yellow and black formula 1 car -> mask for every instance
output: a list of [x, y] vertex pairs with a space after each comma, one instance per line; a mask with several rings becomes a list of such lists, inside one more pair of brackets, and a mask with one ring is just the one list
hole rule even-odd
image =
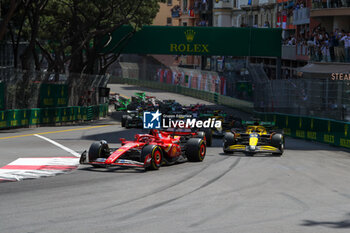
[[243, 122], [243, 125], [246, 125], [244, 130], [240, 130], [232, 129], [231, 132], [225, 134], [223, 141], [223, 149], [224, 153], [243, 152], [251, 156], [257, 153], [271, 153], [274, 155], [280, 156], [284, 153], [285, 142], [284, 138], [283, 133], [279, 133], [273, 130], [269, 131], [266, 129], [275, 125], [270, 122]]

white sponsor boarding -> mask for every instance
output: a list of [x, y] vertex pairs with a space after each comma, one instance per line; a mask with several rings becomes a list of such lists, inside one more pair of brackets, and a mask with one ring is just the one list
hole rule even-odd
[[62, 174], [77, 169], [79, 162], [79, 158], [75, 157], [48, 157], [44, 158], [20, 158], [3, 167], [0, 168], [0, 182], [13, 181], [17, 181], [27, 179], [33, 179], [37, 178], [44, 177], [54, 176], [58, 174]]

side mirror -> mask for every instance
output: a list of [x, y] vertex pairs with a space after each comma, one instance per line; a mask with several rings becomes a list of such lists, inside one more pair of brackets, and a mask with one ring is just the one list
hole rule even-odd
[[122, 142], [120, 143], [123, 143], [127, 140], [124, 138], [123, 138], [118, 139]]

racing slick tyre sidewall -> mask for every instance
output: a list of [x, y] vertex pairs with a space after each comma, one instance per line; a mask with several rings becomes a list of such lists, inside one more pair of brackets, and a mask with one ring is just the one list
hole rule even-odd
[[123, 127], [125, 127], [125, 124], [127, 119], [127, 115], [123, 115], [121, 121], [122, 128]]
[[225, 154], [233, 154], [233, 151], [226, 150], [226, 148], [230, 146], [235, 144], [234, 134], [230, 132], [226, 133], [225, 134], [223, 140], [223, 150]]
[[132, 122], [132, 118], [128, 116], [126, 118], [125, 124], [125, 128], [131, 128], [130, 125], [131, 120]]
[[185, 145], [185, 154], [189, 162], [201, 162], [204, 160], [206, 152], [206, 145], [203, 139], [201, 138], [190, 138]]
[[[109, 151], [109, 147], [107, 143], [97, 142], [93, 142], [95, 143], [92, 143], [89, 149], [88, 155], [89, 159], [89, 162], [95, 161], [98, 158], [108, 158], [110, 154]], [[102, 165], [92, 164], [93, 167], [105, 167]]]
[[278, 146], [278, 149], [282, 152], [278, 153], [272, 153], [273, 155], [278, 156], [282, 156], [282, 155], [284, 151], [285, 145], [283, 142], [282, 144]]
[[146, 145], [146, 146], [142, 148], [141, 155], [141, 162], [145, 162], [147, 155], [151, 154], [151, 162], [149, 166], [145, 167], [146, 170], [158, 170], [162, 163], [162, 151], [160, 147], [156, 145]]
[[212, 145], [212, 136], [213, 138], [212, 134], [212, 130], [210, 129], [204, 129], [204, 131], [206, 139], [206, 146], [211, 147]]
[[278, 133], [273, 135], [272, 136], [271, 141], [271, 145], [278, 148], [281, 152], [277, 153], [272, 153], [273, 155], [280, 156], [283, 154], [285, 145], [284, 138], [282, 134]]

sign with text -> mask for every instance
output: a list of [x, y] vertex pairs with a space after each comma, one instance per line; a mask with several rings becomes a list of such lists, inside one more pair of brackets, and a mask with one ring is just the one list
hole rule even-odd
[[114, 53], [143, 54], [169, 54], [192, 55], [215, 55], [238, 56], [264, 56], [281, 57], [281, 29], [259, 28], [197, 27], [167, 26], [145, 26], [134, 34], [131, 38], [123, 42], [127, 35], [133, 31], [132, 26], [123, 26], [103, 38], [98, 49], [100, 53]]

